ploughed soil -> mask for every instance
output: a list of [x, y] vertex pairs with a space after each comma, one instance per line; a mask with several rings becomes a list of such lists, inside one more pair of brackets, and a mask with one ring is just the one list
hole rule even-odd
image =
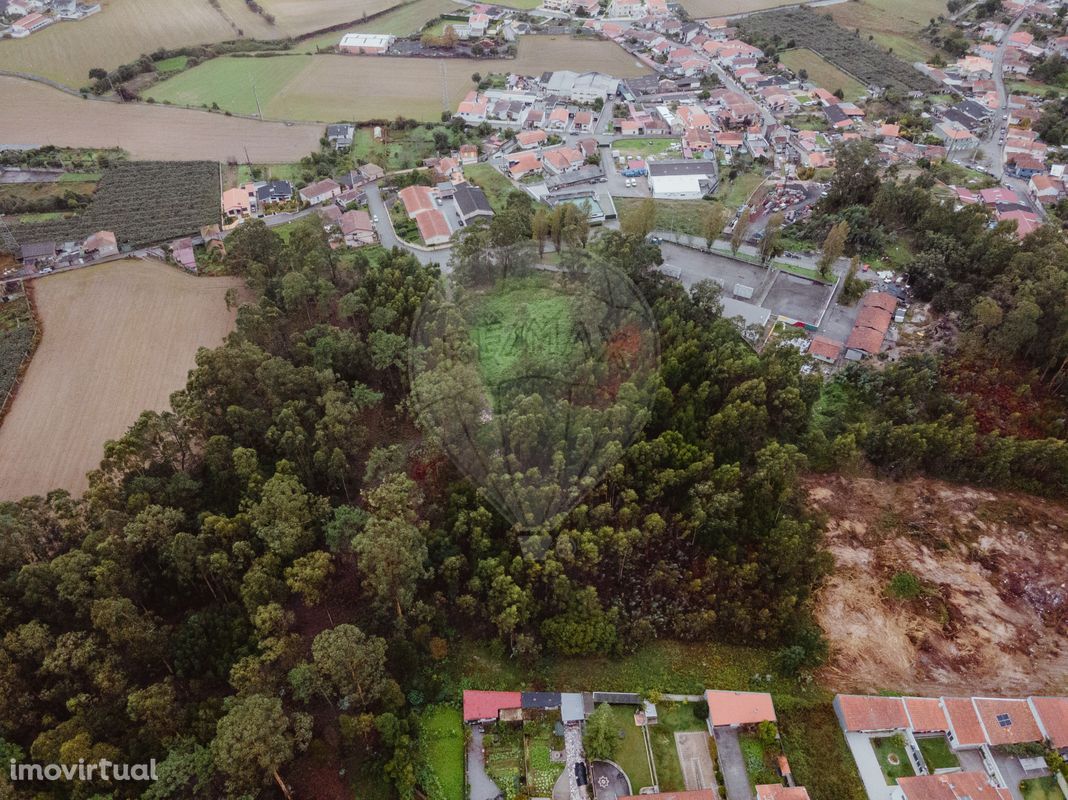
[[1068, 692], [1068, 507], [1026, 495], [985, 490], [922, 478], [899, 482], [833, 475], [806, 479], [813, 508], [827, 516], [827, 545], [837, 564], [818, 596], [817, 617], [831, 644], [831, 657], [821, 681], [837, 691], [873, 692], [883, 689], [934, 695], [994, 693], [1013, 694]]

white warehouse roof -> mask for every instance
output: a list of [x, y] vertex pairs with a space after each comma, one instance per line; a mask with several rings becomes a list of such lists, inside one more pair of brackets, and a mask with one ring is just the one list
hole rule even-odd
[[343, 36], [340, 43], [340, 47], [351, 48], [388, 48], [395, 40], [395, 36], [387, 34], [355, 33], [351, 33]]

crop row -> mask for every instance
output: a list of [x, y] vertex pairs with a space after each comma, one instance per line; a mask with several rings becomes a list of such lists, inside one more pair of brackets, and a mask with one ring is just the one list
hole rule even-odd
[[913, 67], [854, 32], [841, 27], [828, 14], [821, 14], [806, 8], [754, 14], [739, 22], [745, 40], [764, 48], [804, 47], [814, 51], [836, 66], [857, 78], [869, 87], [894, 88], [901, 91], [933, 91], [938, 87], [927, 77]]
[[219, 166], [214, 162], [119, 162], [105, 170], [89, 208], [84, 213], [69, 218], [14, 226], [13, 233], [20, 243], [39, 241], [75, 241], [101, 230], [114, 231], [121, 246], [135, 248], [194, 234], [203, 226], [218, 222], [220, 217]]

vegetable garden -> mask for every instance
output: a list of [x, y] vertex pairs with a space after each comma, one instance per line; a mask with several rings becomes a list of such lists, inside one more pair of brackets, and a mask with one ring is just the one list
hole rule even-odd
[[857, 33], [840, 26], [830, 16], [805, 9], [797, 9], [755, 14], [739, 21], [744, 39], [766, 50], [773, 49], [807, 48], [817, 53], [831, 63], [869, 86], [893, 88], [903, 91], [935, 91], [937, 87], [935, 83], [910, 65], [863, 38]]
[[87, 211], [76, 216], [39, 223], [27, 223], [12, 228], [18, 242], [48, 241], [75, 241], [101, 230], [113, 231], [121, 246], [138, 247], [193, 234], [202, 226], [218, 222], [220, 214], [219, 165], [214, 162], [178, 162], [147, 161], [143, 162], [119, 162], [106, 169]]

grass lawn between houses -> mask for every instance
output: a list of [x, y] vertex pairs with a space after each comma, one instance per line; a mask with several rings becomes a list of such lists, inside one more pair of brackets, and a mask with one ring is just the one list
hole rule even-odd
[[890, 737], [874, 738], [870, 740], [887, 784], [891, 786], [896, 785], [898, 777], [910, 777], [915, 774], [906, 752], [904, 739], [899, 735]]
[[1020, 793], [1024, 800], [1063, 800], [1063, 796], [1057, 784], [1056, 778], [1051, 776], [1044, 777], [1021, 781], [1020, 786]]
[[456, 707], [440, 705], [429, 707], [423, 711], [420, 723], [420, 737], [426, 762], [437, 778], [441, 794], [430, 793], [433, 800], [464, 800], [465, 740], [461, 713]]
[[779, 749], [765, 746], [755, 731], [748, 731], [739, 734], [739, 742], [751, 788], [763, 784], [771, 784], [780, 782], [780, 778], [776, 771], [776, 758], [779, 754]]
[[649, 726], [649, 730], [657, 772], [658, 784], [661, 791], [682, 791], [686, 789], [684, 777], [678, 755], [674, 733], [698, 731], [707, 733], [706, 722], [695, 715], [693, 704], [662, 702], [657, 704], [658, 720], [656, 725]]
[[658, 138], [636, 138], [632, 139], [616, 139], [610, 149], [617, 150], [623, 155], [643, 158], [678, 157], [681, 153], [681, 144], [678, 139]]
[[515, 188], [508, 178], [489, 164], [475, 164], [463, 167], [464, 176], [471, 182], [483, 190], [494, 211], [499, 212], [504, 209], [508, 196]]
[[634, 722], [635, 706], [611, 705], [613, 718], [620, 730], [622, 735], [613, 760], [624, 770], [630, 780], [632, 793], [638, 794], [642, 788], [652, 785], [652, 775], [649, 768], [648, 752], [642, 731]]
[[921, 754], [930, 772], [940, 769], [956, 768], [960, 766], [959, 760], [950, 748], [948, 742], [944, 736], [920, 738], [917, 740]]

